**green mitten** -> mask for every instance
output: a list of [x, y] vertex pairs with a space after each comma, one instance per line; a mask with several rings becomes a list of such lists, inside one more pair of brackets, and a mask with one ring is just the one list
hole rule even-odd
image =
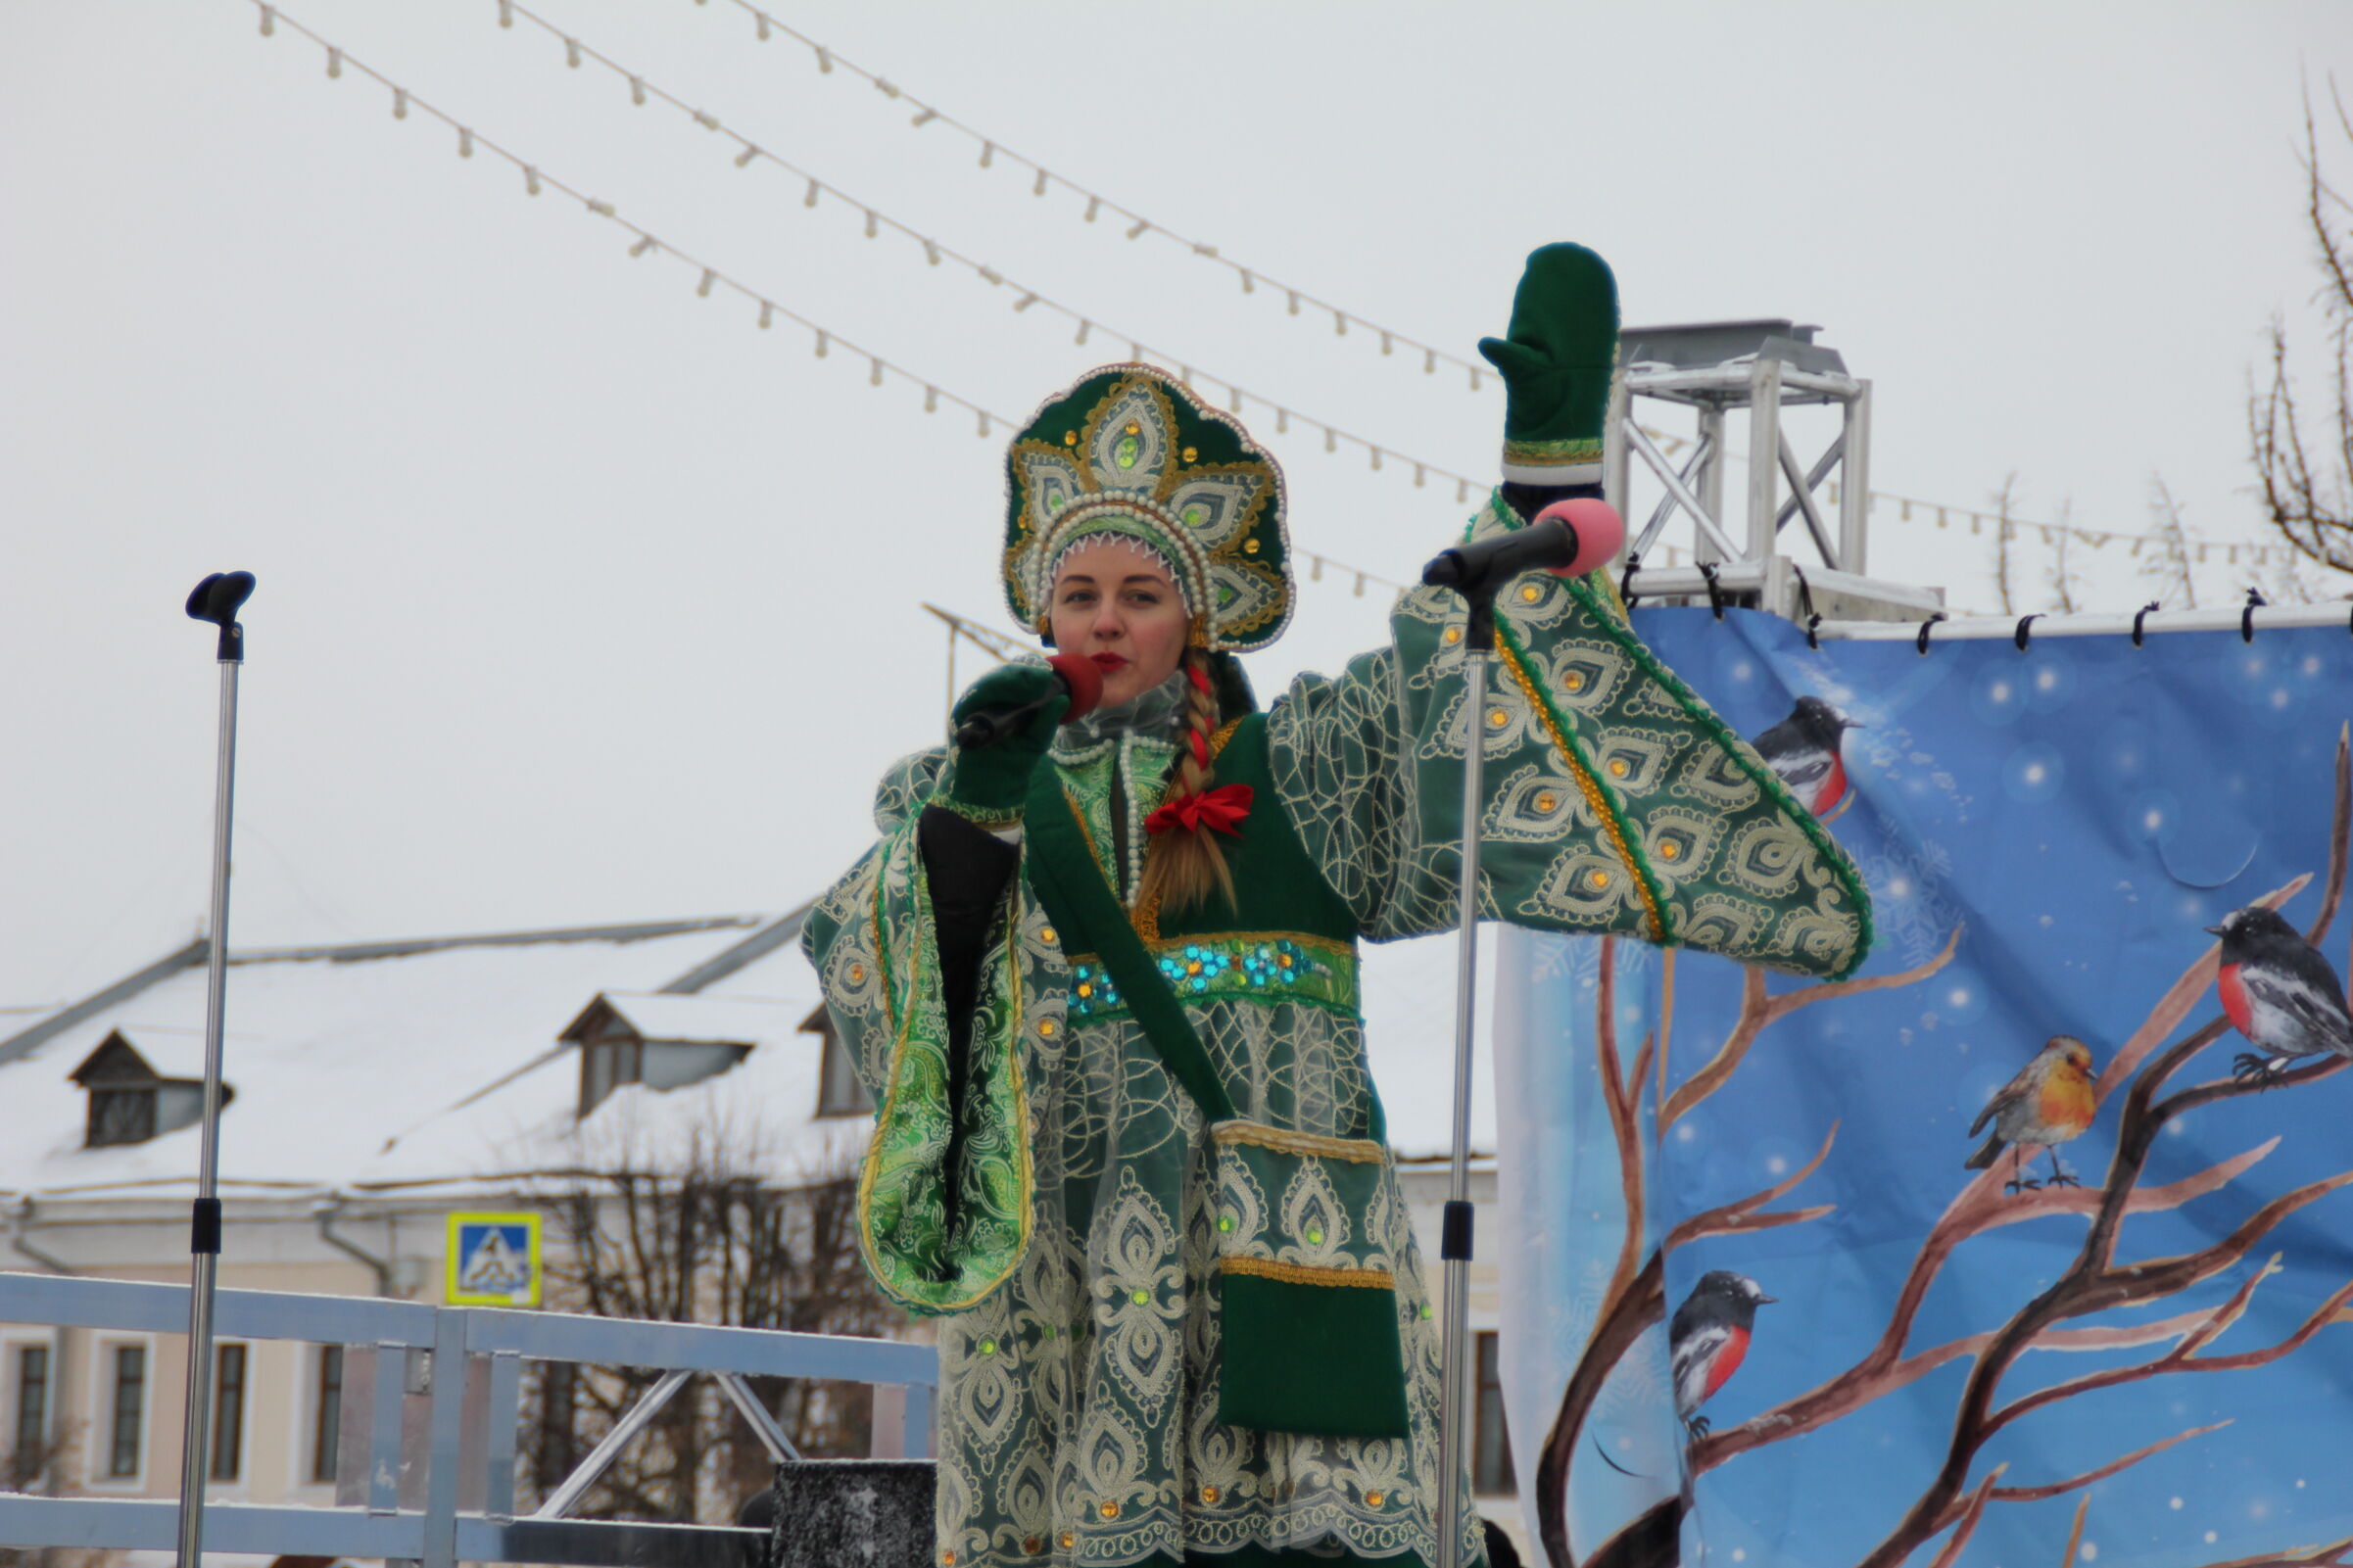
[[1010, 822], [1019, 818], [1032, 772], [1044, 754], [1070, 702], [1054, 671], [1039, 664], [1016, 663], [995, 668], [974, 684], [955, 706], [951, 718], [951, 731], [979, 712], [1011, 710], [1045, 697], [1049, 700], [1011, 731], [984, 746], [955, 748], [935, 802], [980, 822]]
[[1606, 261], [1585, 247], [1563, 243], [1541, 247], [1530, 256], [1516, 291], [1507, 338], [1482, 338], [1478, 350], [1500, 372], [1508, 391], [1502, 476], [1510, 483], [1549, 487], [1597, 485], [1602, 481], [1603, 441], [1618, 351], [1618, 309], [1613, 277]]

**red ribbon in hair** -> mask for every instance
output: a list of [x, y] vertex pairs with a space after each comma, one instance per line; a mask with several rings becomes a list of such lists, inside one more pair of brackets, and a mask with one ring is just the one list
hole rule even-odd
[[1238, 836], [1238, 825], [1248, 817], [1255, 792], [1249, 784], [1233, 784], [1186, 796], [1159, 807], [1145, 818], [1147, 832], [1156, 835], [1178, 828], [1193, 832], [1208, 830]]

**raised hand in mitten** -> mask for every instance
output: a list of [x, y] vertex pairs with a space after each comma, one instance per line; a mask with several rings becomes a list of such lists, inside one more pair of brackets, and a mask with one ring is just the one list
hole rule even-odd
[[1481, 339], [1478, 350], [1499, 371], [1508, 391], [1502, 477], [1510, 484], [1550, 488], [1598, 486], [1602, 481], [1603, 440], [1617, 355], [1618, 314], [1614, 281], [1608, 264], [1594, 252], [1571, 243], [1543, 246], [1530, 256], [1516, 292], [1507, 337]]

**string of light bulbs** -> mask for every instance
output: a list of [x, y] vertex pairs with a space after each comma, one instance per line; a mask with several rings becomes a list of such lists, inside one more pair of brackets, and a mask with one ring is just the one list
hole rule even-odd
[[[477, 147], [510, 164], [523, 174], [527, 195], [552, 188], [632, 235], [632, 258], [658, 251], [698, 271], [697, 296], [707, 298], [722, 287], [759, 307], [758, 325], [767, 329], [779, 317], [811, 333], [816, 356], [827, 357], [835, 348], [868, 361], [871, 386], [892, 377], [923, 389], [927, 413], [945, 403], [973, 414], [979, 437], [1014, 421], [857, 344], [714, 266], [707, 265], [619, 214], [613, 206], [567, 184], [435, 107], [264, 0], [256, 0], [262, 36], [271, 36], [279, 21], [322, 49], [329, 77], [338, 79], [348, 66], [392, 92], [394, 118], [406, 119], [412, 109], [444, 122], [456, 133], [458, 155], [471, 159]], [[523, 16], [566, 44], [569, 65], [588, 57], [628, 79], [636, 104], [656, 96], [709, 129], [729, 135], [744, 150], [736, 156], [740, 166], [765, 157], [865, 214], [869, 235], [884, 223], [925, 245], [934, 261], [950, 257], [995, 286], [1007, 281], [991, 267], [963, 256], [777, 158], [727, 128], [714, 115], [693, 106], [559, 30], [515, 0], [498, 0], [502, 25], [512, 26], [512, 15]], [[1090, 327], [1127, 340], [1134, 357], [1176, 364], [1186, 386], [1203, 379], [1225, 388], [1232, 407], [1254, 401], [1275, 413], [1277, 433], [1287, 434], [1293, 420], [1321, 435], [1326, 452], [1345, 443], [1366, 452], [1375, 472], [1389, 459], [1413, 469], [1417, 488], [1433, 475], [1456, 482], [1458, 504], [1486, 482], [1382, 446], [1160, 354], [1128, 335], [1114, 333], [1069, 308], [1054, 304], [1050, 307], [1081, 321], [1081, 342]], [[2012, 529], [2037, 529], [2046, 545], [2063, 533], [2099, 546], [2123, 541], [2137, 558], [2144, 546], [2170, 543], [2158, 537], [2010, 519]], [[2293, 561], [2295, 552], [2282, 546], [2183, 541], [2175, 547], [2204, 563], [2218, 549], [2231, 561]], [[1985, 523], [2002, 520], [1970, 509], [1874, 490], [1870, 502], [1897, 504], [1907, 521], [1915, 508], [1935, 511], [1941, 530], [1956, 514], [1977, 534]], [[1320, 553], [1301, 550], [1317, 581], [1327, 566], [1354, 580], [1357, 595], [1370, 583], [1400, 592], [1405, 585]], [[1690, 442], [1666, 432], [1646, 431], [1671, 454]], [[1015, 309], [1051, 303], [1025, 290]], [[1670, 546], [1664, 547], [1670, 564], [1683, 552]], [[1828, 499], [1836, 505], [1839, 486], [1831, 481]]]
[[[1441, 361], [1465, 372], [1467, 389], [1476, 392], [1495, 375], [1485, 363], [1459, 356], [1398, 329], [1384, 325], [1224, 255], [1219, 246], [1185, 236], [1112, 198], [1058, 173], [911, 93], [891, 79], [855, 64], [748, 0], [730, 0], [753, 20], [756, 39], [765, 43], [779, 34], [808, 49], [821, 74], [840, 71], [864, 81], [888, 98], [914, 108], [909, 123], [917, 129], [936, 124], [973, 142], [980, 150], [976, 166], [987, 170], [1000, 160], [1030, 171], [1032, 195], [1042, 198], [1057, 186], [1086, 200], [1084, 221], [1095, 222], [1105, 213], [1126, 225], [1128, 240], [1157, 235], [1237, 274], [1244, 294], [1256, 293], [1259, 284], [1286, 297], [1288, 314], [1296, 316], [1309, 309], [1330, 318], [1335, 336], [1346, 336], [1353, 326], [1378, 336], [1384, 356], [1401, 347], [1422, 356], [1424, 373], [1434, 373]], [[2095, 529], [2070, 523], [2046, 523], [2010, 519], [2012, 528], [2036, 528], [2047, 545], [2063, 534], [2099, 547], [2125, 542], [2137, 557], [2144, 546], [2165, 546], [2169, 542], [2157, 536]], [[1871, 505], [1896, 504], [1906, 521], [1916, 508], [1934, 510], [1940, 529], [1955, 514], [1968, 519], [1973, 533], [1998, 517], [1974, 509], [1875, 490], [1868, 495]], [[2231, 561], [2292, 562], [2296, 553], [2291, 547], [2245, 544], [2185, 544], [2180, 547], [2205, 562], [2209, 550], [2226, 550]], [[1690, 443], [1645, 430], [1671, 452]], [[1375, 468], [1381, 453], [1369, 444], [1341, 433], [1338, 438], [1370, 450]], [[867, 210], [870, 235], [879, 215]], [[500, 0], [503, 13], [513, 0]]]
[[[630, 234], [629, 256], [639, 258], [657, 253], [671, 258], [697, 274], [696, 296], [708, 299], [721, 288], [758, 307], [757, 326], [766, 330], [781, 320], [810, 333], [816, 357], [827, 358], [838, 349], [847, 357], [867, 360], [869, 385], [879, 387], [892, 378], [924, 390], [926, 413], [948, 404], [974, 415], [977, 435], [985, 440], [997, 425], [1018, 429], [1018, 423], [872, 351], [677, 247], [620, 214], [612, 203], [595, 197], [506, 148], [354, 56], [266, 0], [256, 0], [261, 37], [271, 38], [281, 25], [322, 49], [328, 77], [338, 80], [349, 71], [376, 82], [391, 94], [393, 118], [406, 120], [415, 114], [438, 120], [456, 133], [456, 152], [464, 160], [483, 153], [505, 162], [523, 175], [525, 194], [534, 198], [551, 191], [580, 204], [587, 213]], [[1403, 593], [1407, 585], [1320, 552], [1296, 548], [1293, 553], [1309, 563], [1311, 580], [1321, 581], [1327, 571], [1353, 579], [1355, 594], [1362, 597], [1369, 584]]]
[[1124, 226], [1129, 241], [1153, 235], [1181, 246], [1192, 255], [1234, 272], [1245, 295], [1261, 289], [1285, 297], [1287, 313], [1296, 317], [1308, 311], [1330, 318], [1335, 336], [1346, 336], [1354, 328], [1378, 337], [1383, 356], [1394, 356], [1399, 349], [1421, 356], [1424, 374], [1434, 374], [1442, 363], [1465, 372], [1466, 389], [1475, 392], [1497, 377], [1488, 364], [1460, 356], [1225, 256], [1218, 245], [1183, 235], [1112, 198], [1054, 171], [879, 74], [862, 68], [747, 0], [733, 0], [754, 23], [756, 39], [764, 42], [780, 35], [807, 48], [821, 73], [843, 72], [871, 84], [880, 93], [914, 109], [909, 124], [918, 129], [936, 124], [978, 146], [977, 167], [988, 170], [1001, 161], [1029, 171], [1032, 196], [1043, 197], [1056, 186], [1085, 200], [1083, 221], [1096, 222], [1107, 214]]
[[1228, 410], [1238, 414], [1254, 404], [1273, 415], [1277, 434], [1288, 434], [1294, 422], [1322, 437], [1326, 452], [1335, 452], [1344, 445], [1364, 452], [1373, 471], [1394, 463], [1411, 468], [1419, 487], [1432, 476], [1455, 483], [1459, 504], [1487, 483], [1353, 433], [1212, 372], [1200, 370], [1180, 356], [1150, 346], [1137, 335], [1111, 326], [1007, 275], [988, 262], [969, 255], [829, 181], [727, 125], [717, 115], [693, 104], [539, 15], [520, 0], [497, 0], [500, 25], [510, 28], [519, 17], [560, 42], [572, 70], [593, 62], [627, 83], [634, 106], [661, 103], [735, 145], [737, 167], [769, 163], [803, 183], [801, 206], [816, 209], [826, 198], [862, 214], [864, 236], [872, 240], [887, 232], [921, 246], [930, 264], [953, 263], [990, 286], [1011, 291], [1016, 314], [1041, 309], [1076, 323], [1075, 343], [1084, 345], [1096, 334], [1128, 345], [1130, 358], [1176, 366], [1180, 383], [1220, 388]]

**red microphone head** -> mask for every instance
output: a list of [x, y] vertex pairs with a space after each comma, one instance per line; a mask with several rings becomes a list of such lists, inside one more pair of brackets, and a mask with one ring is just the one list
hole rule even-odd
[[1576, 539], [1576, 553], [1568, 565], [1552, 569], [1557, 576], [1577, 577], [1599, 568], [1616, 554], [1625, 541], [1625, 526], [1614, 508], [1599, 498], [1579, 498], [1555, 502], [1543, 508], [1532, 522], [1537, 525], [1556, 518], [1567, 524]]
[[1099, 704], [1103, 689], [1103, 675], [1099, 667], [1080, 655], [1066, 652], [1054, 654], [1047, 661], [1070, 692], [1070, 705], [1062, 721], [1067, 724], [1077, 721]]

